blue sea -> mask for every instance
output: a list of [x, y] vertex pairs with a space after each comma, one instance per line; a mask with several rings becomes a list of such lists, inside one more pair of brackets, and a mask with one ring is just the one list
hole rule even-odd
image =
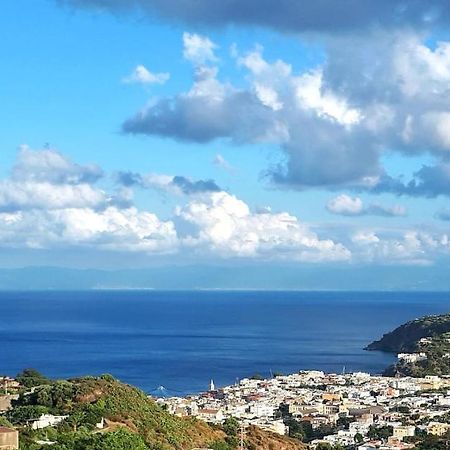
[[157, 393], [156, 388], [163, 385], [171, 395], [181, 395], [206, 390], [211, 378], [219, 386], [234, 383], [237, 379], [258, 373], [268, 378], [272, 372], [292, 373], [304, 369], [317, 369], [329, 372], [360, 371], [379, 373], [394, 360], [394, 355], [362, 350], [368, 343], [404, 322], [423, 315], [450, 311], [450, 293], [383, 293], [218, 291], [159, 292], [155, 291], [105, 291], [59, 292], [45, 292], [0, 292], [0, 374], [14, 375], [24, 368], [33, 367], [53, 378], [64, 378], [87, 374], [110, 373], [121, 380], [137, 385], [149, 393]]

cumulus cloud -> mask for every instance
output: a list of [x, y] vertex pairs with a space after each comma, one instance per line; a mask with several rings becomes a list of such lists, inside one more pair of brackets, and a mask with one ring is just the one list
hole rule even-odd
[[214, 49], [218, 47], [207, 37], [197, 34], [193, 34], [185, 32], [183, 35], [183, 47], [184, 45], [183, 55], [186, 60], [190, 61], [196, 65], [203, 65], [209, 62], [216, 62], [217, 59], [214, 53]]
[[0, 211], [7, 212], [12, 212], [25, 209], [55, 209], [73, 207], [84, 207], [97, 208], [104, 207], [110, 200], [102, 190], [93, 186], [103, 175], [102, 169], [95, 165], [81, 165], [74, 163], [56, 150], [48, 149], [37, 151], [23, 145], [19, 150], [16, 162], [12, 170], [11, 177], [0, 181]]
[[130, 197], [122, 192], [112, 195], [108, 194], [96, 184], [103, 174], [101, 169], [94, 165], [81, 165], [74, 163], [61, 153], [53, 149], [35, 150], [25, 146], [20, 149], [10, 177], [0, 181], [0, 239], [4, 247], [46, 248], [74, 246], [88, 246], [100, 249], [140, 251], [155, 253], [169, 253], [175, 250], [178, 243], [173, 221], [162, 221], [154, 214], [136, 209], [130, 205]]
[[217, 79], [217, 68], [200, 67], [195, 70], [195, 80], [193, 86], [188, 92], [180, 94], [172, 98], [164, 98], [145, 108], [123, 123], [123, 131], [132, 134], [144, 134], [170, 137], [183, 141], [209, 142], [217, 138], [230, 138], [237, 143], [252, 142], [267, 140], [276, 135], [278, 126], [272, 119], [270, 112], [252, 93], [236, 89], [231, 86], [223, 84]]
[[7, 211], [11, 212], [26, 209], [56, 209], [72, 207], [86, 207], [97, 208], [105, 206], [107, 202], [107, 197], [103, 191], [94, 188], [90, 185], [84, 183], [79, 185], [67, 184], [55, 184], [47, 182], [20, 182], [7, 180], [0, 182], [0, 211]]
[[271, 0], [198, 0], [194, 2], [187, 2], [183, 0], [116, 0], [112, 1], [98, 0], [57, 0], [57, 1], [80, 7], [93, 7], [118, 12], [140, 12], [153, 17], [157, 14], [172, 20], [194, 25], [221, 26], [231, 24], [264, 26], [284, 32], [318, 31], [327, 33], [359, 30], [371, 27], [395, 28], [400, 27], [414, 27], [447, 26], [450, 22], [450, 14], [446, 0], [409, 1], [397, 0], [345, 0], [337, 2], [333, 0], [309, 0], [305, 1], [289, 0], [282, 0], [275, 2]]
[[134, 208], [120, 209], [116, 207], [109, 207], [99, 212], [90, 208], [66, 208], [54, 210], [39, 210], [21, 211], [14, 214], [0, 214], [0, 237], [3, 247], [49, 248], [88, 247], [100, 250], [111, 250], [134, 251], [153, 253], [173, 253], [177, 248], [177, 237], [172, 221], [160, 221], [153, 213], [141, 212]]
[[[193, 84], [189, 91], [158, 100], [123, 123], [125, 133], [165, 136], [184, 141], [207, 142], [223, 137], [236, 144], [276, 143], [286, 156], [278, 163], [269, 168], [268, 175], [278, 185], [298, 189], [321, 187], [333, 189], [340, 188], [430, 197], [450, 194], [447, 161], [450, 150], [449, 118], [450, 44], [442, 41], [433, 48], [426, 45], [424, 38], [408, 32], [386, 34], [378, 31], [356, 41], [350, 36], [345, 35], [326, 41], [327, 57], [325, 63], [297, 74], [290, 64], [282, 60], [266, 61], [261, 46], [246, 54], [236, 56], [236, 63], [247, 71], [247, 87], [237, 87], [221, 81], [216, 67], [195, 64]], [[382, 157], [389, 150], [409, 155], [432, 154], [437, 163], [417, 170], [410, 180], [392, 178], [383, 166]], [[369, 53], [373, 56], [374, 63], [366, 60]]]
[[119, 183], [127, 187], [137, 186], [146, 189], [155, 189], [174, 194], [179, 194], [191, 195], [209, 192], [217, 192], [222, 190], [213, 180], [192, 180], [189, 178], [182, 176], [173, 176], [161, 174], [150, 174], [142, 175], [138, 173], [130, 172], [119, 172], [117, 175], [117, 179]]
[[352, 237], [354, 255], [358, 260], [371, 263], [392, 264], [406, 264], [415, 265], [432, 264], [438, 257], [447, 256], [450, 250], [450, 242], [447, 234], [443, 233], [433, 233], [415, 230], [407, 230], [396, 234], [366, 230], [356, 232]]
[[[62, 249], [72, 248], [104, 251], [139, 252], [150, 255], [173, 254], [179, 260], [193, 256], [206, 260], [220, 258], [243, 258], [258, 261], [296, 261], [306, 263], [356, 262], [406, 264], [430, 264], [450, 254], [450, 246], [447, 234], [414, 229], [398, 230], [359, 230], [350, 234], [347, 229], [341, 235], [325, 230], [317, 231], [289, 212], [275, 212], [269, 207], [252, 210], [244, 201], [220, 189], [213, 181], [193, 180], [183, 176], [155, 175], [143, 175], [131, 172], [124, 172], [117, 175], [121, 185], [120, 191], [110, 195], [98, 185], [100, 169], [74, 163], [56, 150], [35, 151], [27, 148], [18, 152], [18, 159], [9, 177], [0, 181], [0, 247], [5, 248]], [[170, 217], [163, 219], [154, 213], [133, 205], [132, 189], [137, 186], [163, 190], [170, 194], [187, 194], [181, 198], [184, 203], [177, 207]], [[335, 210], [345, 214], [396, 214], [402, 211], [386, 209], [374, 211], [374, 205], [364, 206], [358, 198], [340, 196], [331, 205]], [[30, 171], [23, 173], [23, 167], [28, 164]]]
[[167, 82], [170, 77], [170, 73], [153, 73], [149, 71], [146, 67], [142, 65], [138, 65], [133, 71], [132, 73], [123, 79], [124, 83], [152, 84], [163, 84]]
[[23, 181], [38, 182], [43, 181], [55, 184], [73, 184], [90, 183], [95, 182], [100, 179], [103, 175], [101, 168], [94, 164], [88, 165], [80, 165], [73, 162], [68, 158], [56, 150], [48, 148], [41, 150], [34, 150], [24, 144], [19, 149], [17, 160], [12, 171], [12, 179], [19, 181]]
[[349, 260], [351, 256], [350, 252], [342, 245], [328, 239], [322, 240], [295, 217], [287, 213], [274, 213], [268, 212], [252, 213], [247, 204], [232, 195], [222, 191], [209, 194], [208, 196], [190, 201], [185, 207], [177, 209], [177, 217], [195, 228], [197, 232], [184, 238], [184, 244], [225, 256], [258, 257], [268, 259], [278, 258], [290, 260], [312, 262]]
[[344, 194], [332, 199], [327, 203], [326, 207], [328, 211], [335, 214], [348, 215], [361, 215], [364, 208], [362, 200], [358, 197], [353, 198]]
[[[96, 185], [102, 170], [76, 164], [55, 150], [33, 150], [22, 147], [10, 177], [0, 181], [0, 243], [4, 247], [37, 248], [41, 249], [62, 248], [90, 248], [98, 250], [142, 252], [152, 254], [202, 255], [206, 258], [248, 258], [269, 260], [276, 259], [310, 262], [350, 260], [352, 254], [340, 243], [321, 238], [306, 225], [288, 213], [273, 213], [268, 209], [254, 213], [245, 202], [224, 191], [212, 180], [193, 180], [183, 176], [122, 172], [116, 175], [122, 190], [112, 195]], [[184, 194], [188, 202], [177, 208], [172, 217], [162, 220], [156, 214], [133, 206], [133, 187], [158, 189], [171, 194]]]
[[441, 195], [450, 195], [450, 165], [446, 162], [442, 162], [438, 165], [431, 166], [425, 165], [413, 174], [413, 178], [408, 182], [404, 182], [403, 180], [385, 175], [378, 180], [373, 187], [373, 192], [388, 192], [401, 195], [420, 196], [432, 198]]
[[406, 208], [400, 205], [386, 206], [376, 203], [365, 206], [361, 198], [357, 197], [353, 197], [343, 194], [332, 199], [327, 203], [326, 207], [328, 211], [334, 214], [348, 216], [360, 216], [373, 215], [385, 217], [397, 217], [406, 215]]

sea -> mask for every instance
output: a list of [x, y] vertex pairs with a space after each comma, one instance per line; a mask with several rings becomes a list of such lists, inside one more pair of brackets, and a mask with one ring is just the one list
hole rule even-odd
[[67, 378], [84, 375], [111, 374], [122, 381], [136, 385], [151, 395], [185, 395], [207, 390], [211, 379], [217, 387], [232, 384], [240, 379], [258, 374], [267, 378], [276, 373], [289, 373], [312, 369], [336, 373], [361, 371], [379, 374], [395, 360], [395, 355], [363, 350], [366, 345], [404, 322], [424, 315], [444, 313], [450, 311], [450, 292], [333, 292], [233, 291], [137, 291], [101, 290], [76, 292], [71, 291], [0, 292], [0, 374], [13, 376], [24, 368], [33, 367], [52, 378]]

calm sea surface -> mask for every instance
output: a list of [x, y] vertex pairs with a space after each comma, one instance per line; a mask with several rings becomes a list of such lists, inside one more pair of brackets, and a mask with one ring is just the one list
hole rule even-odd
[[219, 385], [231, 384], [238, 378], [259, 373], [268, 377], [271, 371], [289, 373], [304, 369], [317, 369], [334, 372], [357, 371], [380, 372], [395, 359], [392, 355], [363, 351], [364, 346], [405, 321], [427, 314], [443, 313], [450, 310], [450, 293], [444, 293], [227, 292], [94, 291], [90, 292], [56, 292], [0, 293], [0, 373], [13, 375], [25, 367], [35, 367], [50, 377], [68, 377], [76, 375], [110, 373], [122, 380], [137, 385], [150, 393], [161, 384], [172, 394], [183, 394], [205, 390], [211, 378]]

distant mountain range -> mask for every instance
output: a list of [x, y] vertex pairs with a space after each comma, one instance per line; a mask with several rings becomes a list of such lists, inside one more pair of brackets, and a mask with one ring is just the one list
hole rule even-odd
[[52, 267], [32, 267], [0, 269], [0, 290], [31, 290], [122, 289], [187, 289], [227, 289], [308, 290], [375, 291], [379, 290], [396, 291], [450, 291], [450, 277], [447, 268], [412, 266], [367, 266], [361, 267], [347, 266], [277, 265], [233, 265], [199, 265], [152, 267], [147, 268], [107, 270]]

